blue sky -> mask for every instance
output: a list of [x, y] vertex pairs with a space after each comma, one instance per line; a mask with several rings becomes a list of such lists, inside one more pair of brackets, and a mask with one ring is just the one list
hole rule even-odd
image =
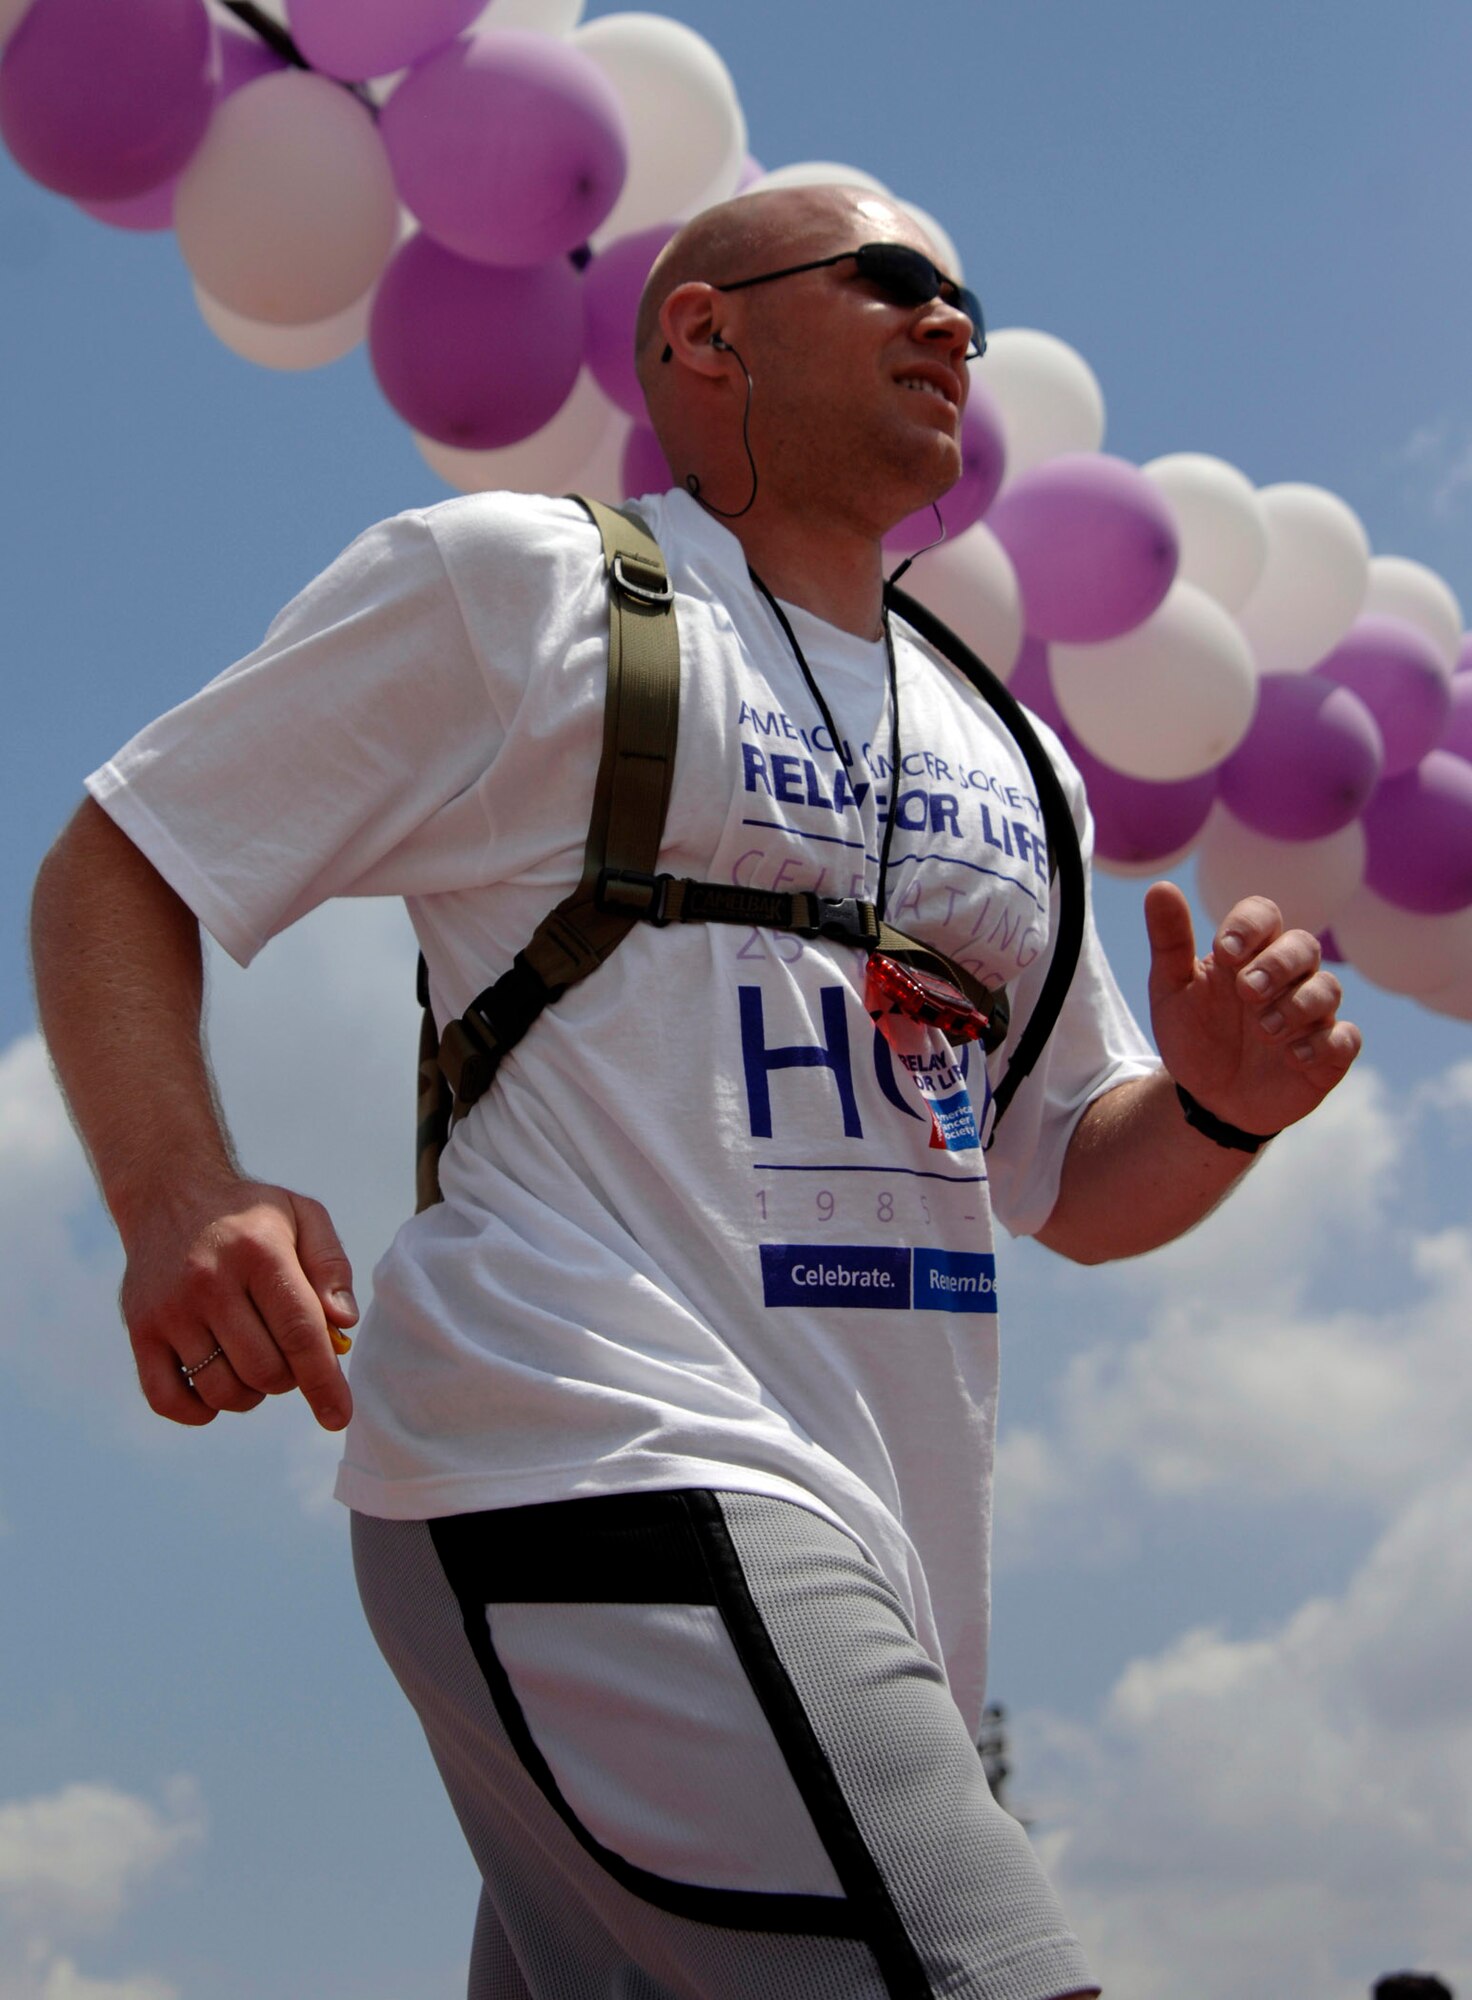
[[[461, 1990], [474, 1883], [410, 1719], [360, 1624], [322, 1442], [285, 1405], [188, 1437], [152, 1421], [134, 1396], [114, 1308], [117, 1257], [35, 1047], [20, 931], [33, 870], [91, 768], [143, 721], [251, 646], [282, 601], [371, 519], [444, 496], [356, 356], [311, 376], [277, 376], [234, 359], [199, 324], [172, 241], [110, 233], [0, 162], [0, 363], [4, 381], [0, 931], [0, 1573], [7, 1639], [0, 1697], [0, 2000], [441, 2000]], [[1465, 1208], [1472, 1085], [1468, 1028], [1348, 979], [1368, 1052], [1333, 1113], [1272, 1149], [1232, 1206], [1183, 1246], [1119, 1271], [1074, 1273], [1027, 1245], [1009, 1257], [993, 1691], [1015, 1714], [1015, 1791], [1116, 1994], [1283, 1992], [1350, 2000], [1391, 1964], [1426, 1963], [1472, 1988], [1466, 1801], [1472, 1773], [1468, 1362], [1472, 1253]], [[1472, 606], [1472, 278], [1464, 249], [1472, 154], [1465, 105], [1472, 21], [1458, 0], [1390, 10], [1350, 0], [1179, 7], [944, 0], [917, 13], [857, 0], [727, 9], [687, 0], [666, 10], [710, 37], [733, 71], [760, 159], [852, 161], [934, 213], [957, 240], [992, 324], [1042, 327], [1075, 345], [1104, 385], [1110, 450], [1137, 462], [1177, 449], [1217, 453], [1255, 480], [1321, 483], [1357, 510], [1376, 550], [1420, 559]], [[255, 1167], [327, 1198], [365, 1271], [407, 1201], [413, 1021], [404, 928], [392, 910], [337, 911], [273, 946], [248, 976], [217, 970], [215, 1048], [243, 1150]], [[1133, 996], [1142, 984], [1137, 882], [1101, 885], [1101, 929]], [[344, 1081], [322, 1080], [320, 1023], [329, 1011], [357, 1053]]]

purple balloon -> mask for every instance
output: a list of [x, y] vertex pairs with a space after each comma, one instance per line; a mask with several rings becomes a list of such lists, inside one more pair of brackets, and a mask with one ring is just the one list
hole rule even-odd
[[497, 449], [530, 436], [550, 420], [571, 393], [582, 364], [584, 335], [580, 277], [565, 258], [518, 270], [499, 269], [458, 257], [426, 236], [416, 235], [403, 244], [387, 265], [373, 303], [369, 341], [373, 367], [386, 399], [413, 429], [441, 443], [468, 449]]
[[139, 194], [112, 201], [80, 201], [76, 205], [95, 219], [111, 227], [134, 232], [162, 232], [172, 227], [174, 200], [179, 176], [172, 175], [156, 187]]
[[[962, 471], [957, 483], [938, 502], [947, 537], [955, 537], [984, 516], [998, 494], [1005, 467], [1005, 438], [1000, 411], [991, 393], [973, 376], [961, 425]], [[914, 554], [935, 541], [938, 532], [935, 511], [929, 504], [900, 522], [885, 535], [885, 547], [901, 554]]]
[[387, 76], [436, 52], [471, 24], [482, 10], [484, 0], [288, 0], [288, 16], [296, 45], [313, 68], [336, 78], [354, 80]]
[[7, 45], [0, 66], [0, 134], [23, 170], [48, 188], [76, 199], [120, 200], [143, 193], [179, 172], [201, 141], [214, 105], [220, 58], [214, 30], [202, 0], [40, 0], [34, 0]]
[[1344, 955], [1331, 928], [1326, 928], [1317, 935], [1321, 951], [1321, 958], [1324, 963], [1342, 964], [1346, 962]]
[[1315, 667], [1316, 674], [1355, 691], [1375, 719], [1384, 742], [1384, 774], [1389, 777], [1412, 768], [1437, 741], [1446, 722], [1450, 703], [1449, 676], [1434, 643], [1417, 627], [1391, 616], [1369, 613], [1359, 618], [1336, 649]]
[[1472, 631], [1463, 635], [1455, 668], [1455, 674], [1472, 673]]
[[654, 432], [646, 425], [635, 425], [626, 440], [622, 455], [621, 474], [624, 499], [634, 499], [645, 493], [655, 493], [669, 491], [676, 483]]
[[1215, 770], [1174, 782], [1143, 781], [1120, 773], [1093, 755], [1071, 732], [1064, 732], [1063, 742], [1083, 778], [1095, 825], [1095, 851], [1102, 860], [1140, 866], [1170, 858], [1193, 843], [1204, 825], [1219, 791]]
[[587, 315], [587, 366], [609, 400], [639, 422], [647, 421], [647, 410], [635, 368], [635, 331], [640, 297], [655, 259], [675, 232], [676, 224], [668, 222], [617, 239], [596, 256], [584, 274], [584, 292]]
[[[215, 97], [216, 106], [246, 84], [287, 67], [285, 59], [274, 52], [259, 36], [224, 19], [215, 23], [222, 66]], [[178, 174], [139, 195], [108, 202], [81, 201], [78, 205], [87, 213], [112, 227], [136, 231], [158, 231], [172, 227], [174, 200]]]
[[1436, 747], [1472, 762], [1472, 675], [1458, 675], [1453, 677], [1448, 718]]
[[1105, 454], [1064, 454], [1021, 474], [990, 510], [988, 521], [1017, 569], [1029, 629], [1046, 639], [1089, 644], [1117, 637], [1141, 624], [1162, 602], [1177, 572], [1180, 545], [1174, 521], [1161, 491], [1134, 466]]
[[625, 122], [619, 99], [601, 69], [578, 49], [545, 34], [509, 30], [462, 38], [414, 69], [388, 98], [379, 123], [401, 196], [429, 234], [464, 257], [506, 266], [536, 265], [580, 247], [609, 215], [621, 191], [627, 168]]
[[1323, 838], [1348, 825], [1363, 810], [1381, 776], [1384, 759], [1379, 726], [1355, 692], [1312, 675], [1283, 674], [1262, 676], [1252, 724], [1242, 743], [1220, 768], [1220, 795], [1227, 808], [1248, 827], [1280, 841]]
[[743, 193], [757, 181], [765, 177], [767, 170], [754, 156], [747, 154], [744, 159], [738, 176], [735, 193]]
[[1365, 882], [1375, 893], [1398, 907], [1424, 914], [1447, 914], [1472, 906], [1472, 765], [1444, 750], [1432, 750], [1414, 770], [1384, 780], [1362, 816], [1367, 846]]
[[1025, 637], [1007, 684], [1015, 698], [1062, 736], [1068, 731], [1051, 682], [1047, 644], [1034, 634]]

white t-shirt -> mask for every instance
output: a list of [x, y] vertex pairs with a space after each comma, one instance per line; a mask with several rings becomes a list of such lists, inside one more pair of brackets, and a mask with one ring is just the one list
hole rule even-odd
[[[442, 1166], [445, 1202], [406, 1223], [379, 1264], [351, 1370], [356, 1407], [337, 1490], [357, 1510], [407, 1519], [625, 1490], [699, 1486], [785, 1496], [845, 1525], [883, 1566], [974, 1724], [984, 1688], [990, 1488], [998, 1367], [992, 1212], [1014, 1233], [1033, 1232], [1049, 1215], [1070, 1131], [1092, 1097], [1154, 1063], [1107, 970], [1091, 922], [1065, 1014], [987, 1151], [933, 1145], [924, 1101], [863, 1010], [864, 955], [843, 945], [724, 925], [636, 926], [605, 964], [544, 1012], [454, 1135]], [[275, 933], [332, 895], [403, 895], [424, 951], [440, 1023], [489, 985], [578, 878], [601, 740], [608, 603], [596, 530], [574, 502], [483, 494], [402, 516], [369, 531], [280, 614], [259, 649], [145, 731], [88, 781], [91, 792], [242, 965]], [[661, 865], [678, 877], [875, 898], [883, 820], [899, 791], [888, 875], [889, 918], [1012, 993], [1014, 1022], [1025, 1022], [1046, 968], [1050, 903], [1042, 825], [1025, 761], [978, 697], [903, 626], [895, 627], [904, 776], [892, 783], [885, 648], [786, 607], [850, 758], [836, 755], [790, 648], [731, 534], [680, 493], [640, 502], [676, 582], [682, 685], [678, 755]], [[1082, 783], [1049, 738], [1087, 843]], [[973, 1051], [969, 1094], [984, 1120], [986, 1084]]]

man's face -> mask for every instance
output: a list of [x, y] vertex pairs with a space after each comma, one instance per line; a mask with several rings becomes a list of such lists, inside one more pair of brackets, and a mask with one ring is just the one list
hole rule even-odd
[[[846, 260], [722, 297], [734, 330], [728, 336], [743, 355], [755, 381], [752, 423], [759, 465], [790, 494], [846, 503], [878, 521], [881, 532], [952, 486], [961, 471], [960, 426], [968, 388], [966, 356], [971, 328], [963, 313], [938, 298], [919, 305], [899, 304]], [[720, 273], [731, 281], [877, 242], [906, 243], [933, 258], [933, 248], [912, 218], [892, 203], [854, 191], [826, 191], [777, 241], [764, 242], [749, 268]]]

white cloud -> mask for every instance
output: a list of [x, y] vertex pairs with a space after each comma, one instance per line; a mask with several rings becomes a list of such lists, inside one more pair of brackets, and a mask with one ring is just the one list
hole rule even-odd
[[[1276, 1504], [1300, 1495], [1384, 1517], [1463, 1460], [1472, 1423], [1472, 1237], [1463, 1227], [1421, 1236], [1395, 1220], [1394, 1195], [1424, 1107], [1395, 1107], [1377, 1077], [1356, 1074], [1314, 1120], [1278, 1140], [1227, 1207], [1184, 1242], [1103, 1278], [1139, 1329], [1134, 1339], [1101, 1338], [1071, 1357], [1051, 1393], [1045, 1421], [1003, 1429], [997, 1483], [999, 1560], [1011, 1565], [1063, 1551], [1100, 1560], [1130, 1547], [1126, 1524], [1183, 1495], [1205, 1495], [1230, 1506]], [[1377, 1260], [1378, 1295], [1360, 1297], [1357, 1289]], [[1130, 1320], [1105, 1308], [1104, 1322]]]
[[[211, 951], [211, 1045], [232, 1130], [246, 1170], [316, 1196], [328, 1205], [352, 1260], [360, 1305], [368, 1300], [370, 1268], [412, 1206], [417, 1030], [411, 934], [397, 905], [351, 903], [331, 906], [276, 942], [246, 974]], [[0, 1313], [0, 1362], [26, 1390], [147, 1449], [162, 1449], [168, 1433], [141, 1399], [116, 1302], [122, 1256], [36, 1035], [27, 1035], [0, 1053], [0, 1265], [7, 1277]], [[323, 1512], [341, 1442], [319, 1432], [306, 1413], [274, 1399], [244, 1423], [216, 1424], [208, 1437], [218, 1465], [274, 1457], [279, 1479], [309, 1513]]]
[[81, 1972], [67, 1949], [78, 1937], [107, 1931], [157, 1878], [205, 1839], [205, 1816], [196, 1784], [185, 1776], [165, 1784], [159, 1804], [101, 1783], [74, 1783], [53, 1794], [0, 1803], [0, 1908], [6, 1920], [0, 1935], [0, 2000], [174, 2000], [175, 1988], [150, 1974], [98, 1979]]
[[132, 1894], [170, 1861], [204, 1837], [204, 1814], [195, 1784], [189, 1778], [176, 1778], [165, 1787], [161, 1806], [100, 1783], [75, 1783], [51, 1795], [0, 1804], [0, 1900], [14, 1923], [32, 1929], [70, 1931], [115, 1922]]
[[1189, 1496], [1201, 1521], [1269, 1507], [1292, 1535], [1295, 1503], [1310, 1501], [1373, 1535], [1342, 1594], [1316, 1596], [1270, 1627], [1200, 1625], [1126, 1668], [1092, 1719], [1026, 1712], [1013, 1718], [1017, 1795], [1109, 1992], [1137, 2000], [1305, 1993], [1317, 2000], [1363, 2000], [1379, 1973], [1411, 1964], [1438, 1971], [1459, 1991], [1472, 1986], [1472, 1508], [1472, 1232], [1449, 1160], [1472, 1107], [1472, 1064], [1462, 1062], [1398, 1100], [1361, 1069], [1312, 1122], [1277, 1141], [1230, 1204], [1190, 1239], [1134, 1266], [1105, 1272], [1098, 1334], [1071, 1355], [1039, 1419], [1005, 1433], [998, 1475], [998, 1556], [1014, 1564], [1079, 1558], [1119, 1564]]
[[1244, 1639], [1201, 1628], [1124, 1671], [1092, 1727], [1038, 1715], [1023, 1719], [1019, 1737], [1031, 1787], [1024, 1804], [1057, 1816], [1041, 1845], [1110, 1992], [1153, 2000], [1190, 1990], [1208, 2000], [1239, 2000], [1242, 1994], [1312, 1993], [1319, 2000], [1362, 2000], [1376, 1974], [1408, 1963], [1436, 1969], [1459, 1991], [1472, 1979], [1472, 1819], [1472, 1675], [1472, 1476], [1464, 1471], [1443, 1479], [1404, 1507], [1339, 1598], [1310, 1601], [1274, 1631]]
[[39, 1956], [23, 1972], [11, 1977], [0, 1971], [0, 2000], [178, 2000], [178, 1989], [172, 1984], [148, 1975], [111, 1979], [93, 1979], [80, 1971], [73, 1960], [65, 1956], [50, 1958]]
[[1462, 514], [1472, 482], [1472, 438], [1465, 424], [1445, 415], [1434, 422], [1418, 426], [1394, 457], [1419, 495], [1424, 495], [1432, 517], [1440, 522], [1447, 522]]
[[83, 1152], [70, 1127], [38, 1036], [27, 1034], [0, 1054], [0, 1267], [6, 1272], [5, 1303], [0, 1316], [0, 1357], [29, 1381], [44, 1381], [60, 1394], [85, 1396], [89, 1401], [118, 1398], [131, 1377], [114, 1301], [122, 1263], [96, 1196]]
[[401, 905], [376, 901], [331, 904], [273, 942], [245, 973], [216, 952], [211, 954], [210, 1042], [223, 1100], [246, 1170], [315, 1196], [329, 1206], [365, 1295], [370, 1269], [413, 1206], [418, 1014], [414, 993], [414, 943]]

